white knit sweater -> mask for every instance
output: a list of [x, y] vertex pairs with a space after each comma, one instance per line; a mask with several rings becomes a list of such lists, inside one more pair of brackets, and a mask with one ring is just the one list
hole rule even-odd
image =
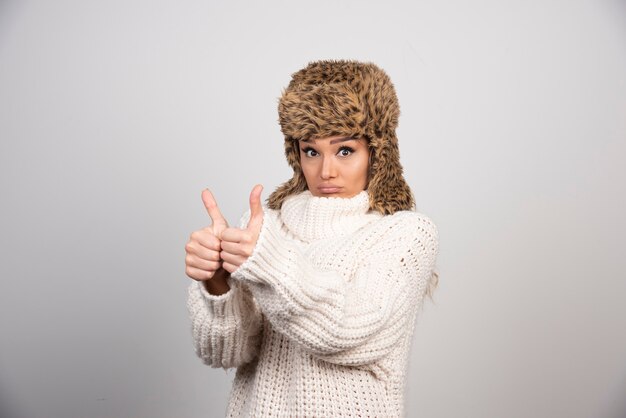
[[[351, 198], [315, 197], [308, 190], [285, 199], [280, 210], [269, 209], [265, 204], [263, 224], [253, 254], [227, 279], [231, 289], [223, 295], [212, 295], [205, 290], [200, 281], [189, 285], [188, 304], [196, 353], [206, 365], [228, 369], [237, 366], [227, 412], [228, 417], [395, 417], [404, 416], [404, 382], [415, 321], [435, 265], [438, 249], [438, 234], [436, 226], [427, 216], [415, 211], [401, 211], [385, 216], [368, 209], [368, 195], [366, 190]], [[251, 213], [249, 208], [240, 221], [240, 227], [246, 226]]]

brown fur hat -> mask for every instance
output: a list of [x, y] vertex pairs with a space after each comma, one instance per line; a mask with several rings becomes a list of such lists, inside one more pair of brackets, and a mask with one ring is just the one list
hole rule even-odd
[[415, 208], [413, 195], [402, 174], [403, 170], [399, 160], [398, 140], [395, 133], [400, 112], [398, 101], [393, 84], [387, 74], [374, 64], [348, 60], [323, 60], [309, 63], [306, 67], [294, 73], [288, 87], [283, 91], [278, 107], [280, 127], [285, 138], [284, 147], [286, 157], [295, 175], [288, 181], [279, 186], [268, 198], [268, 207], [279, 210], [284, 199], [307, 189], [307, 184], [300, 165], [298, 140], [341, 135], [367, 139], [370, 155], [370, 174], [367, 188], [370, 201], [370, 208], [384, 214], [392, 214], [399, 210], [411, 210]]

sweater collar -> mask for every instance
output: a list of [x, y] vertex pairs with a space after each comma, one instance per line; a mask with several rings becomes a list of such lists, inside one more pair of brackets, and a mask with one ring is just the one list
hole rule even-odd
[[308, 189], [298, 194], [292, 195], [284, 200], [280, 210], [281, 218], [289, 230], [297, 237], [303, 241], [308, 242], [321, 239], [348, 235], [375, 219], [382, 217], [380, 213], [369, 210], [369, 193], [364, 190], [352, 197], [347, 198], [339, 197], [328, 197], [314, 196]]

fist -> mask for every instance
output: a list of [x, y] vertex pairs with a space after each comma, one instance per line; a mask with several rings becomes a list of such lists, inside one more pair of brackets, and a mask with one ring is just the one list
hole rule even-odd
[[202, 200], [211, 220], [211, 225], [202, 229], [193, 232], [185, 247], [186, 253], [185, 263], [187, 276], [195, 280], [209, 280], [222, 265], [222, 261], [220, 257], [221, 245], [220, 236], [224, 230], [228, 228], [228, 224], [226, 220], [223, 216], [211, 192], [206, 188], [201, 195]]

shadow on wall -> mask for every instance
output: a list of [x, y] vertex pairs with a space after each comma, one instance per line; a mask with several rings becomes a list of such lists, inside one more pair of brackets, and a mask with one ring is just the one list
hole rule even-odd
[[18, 412], [7, 398], [5, 395], [0, 394], [0, 417], [5, 418], [27, 418], [26, 416]]
[[608, 409], [606, 415], [602, 415], [608, 418], [626, 418], [626, 371], [625, 369], [620, 381], [616, 386], [616, 392], [611, 394], [612, 402], [608, 405]]

